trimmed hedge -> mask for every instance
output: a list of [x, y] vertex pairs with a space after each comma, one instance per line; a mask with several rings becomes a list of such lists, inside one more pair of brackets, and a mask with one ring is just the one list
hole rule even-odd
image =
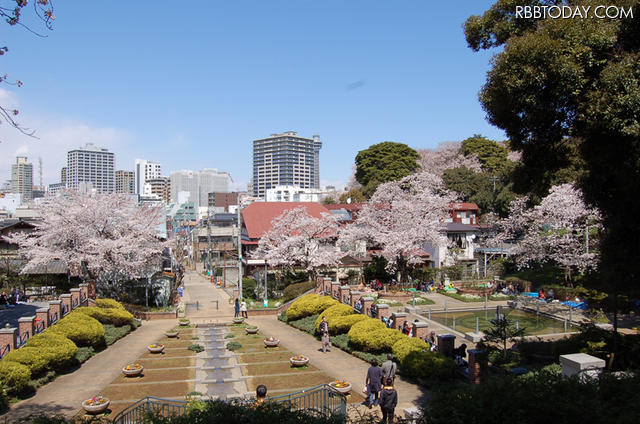
[[47, 369], [59, 370], [63, 370], [71, 364], [76, 354], [78, 349], [73, 341], [59, 334], [44, 331], [46, 332], [34, 336], [26, 343], [25, 347], [32, 347], [39, 348], [42, 355], [48, 358], [48, 364]]
[[6, 355], [1, 362], [0, 360], [0, 382], [7, 387], [10, 392], [16, 393], [22, 391], [28, 384], [31, 378], [31, 373], [28, 367], [20, 363], [6, 360]]
[[95, 300], [97, 307], [102, 308], [112, 308], [125, 310], [124, 306], [120, 303], [113, 299], [105, 298], [101, 298]]
[[78, 346], [96, 346], [104, 344], [105, 331], [103, 325], [97, 320], [83, 313], [79, 313], [74, 311], [47, 330], [48, 332], [52, 332], [60, 334], [71, 340]]
[[286, 313], [288, 320], [298, 320], [308, 316], [317, 314], [334, 305], [340, 304], [340, 302], [327, 296], [311, 294], [312, 295], [307, 295], [300, 298], [291, 304]]
[[42, 354], [41, 348], [23, 346], [22, 348], [13, 350], [6, 355], [3, 359], [2, 362], [8, 361], [9, 362], [19, 363], [27, 367], [32, 375], [38, 375], [43, 373], [47, 368], [49, 364], [49, 358]]
[[393, 345], [392, 352], [397, 359], [403, 374], [410, 377], [419, 378], [449, 379], [453, 377], [458, 365], [451, 359], [429, 350], [429, 345], [421, 339], [403, 337]]
[[369, 318], [356, 323], [352, 326], [348, 333], [350, 344], [356, 349], [368, 352], [391, 352], [393, 345], [404, 336], [398, 331], [393, 329], [387, 328], [383, 322], [379, 320]]
[[354, 324], [367, 319], [367, 316], [360, 314], [352, 314], [354, 315], [349, 315], [337, 317], [329, 321], [329, 327], [330, 333], [336, 335], [348, 332]]
[[338, 317], [347, 316], [355, 314], [354, 309], [349, 305], [341, 304], [337, 304], [330, 307], [320, 313], [316, 321], [315, 326], [316, 332], [320, 331], [319, 330], [319, 326], [322, 320], [322, 316], [325, 316], [329, 324]]
[[287, 302], [301, 295], [315, 287], [315, 283], [312, 281], [308, 281], [304, 282], [291, 284], [285, 287], [283, 291], [283, 302]]
[[[96, 319], [103, 324], [110, 324], [118, 327], [130, 324], [134, 317], [131, 313], [122, 308], [110, 307], [79, 307], [74, 312], [82, 313]], [[103, 299], [107, 301], [112, 299]]]

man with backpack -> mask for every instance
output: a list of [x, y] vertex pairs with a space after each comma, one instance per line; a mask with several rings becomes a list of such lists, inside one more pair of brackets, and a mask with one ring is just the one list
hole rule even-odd
[[393, 361], [393, 355], [388, 353], [387, 357], [387, 361], [382, 364], [383, 379], [390, 379], [392, 386], [394, 381], [397, 368], [397, 366]]

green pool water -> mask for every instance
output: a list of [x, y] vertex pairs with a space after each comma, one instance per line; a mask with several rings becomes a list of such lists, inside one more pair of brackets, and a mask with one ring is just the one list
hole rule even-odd
[[[431, 320], [460, 332], [475, 332], [476, 328], [476, 317], [478, 320], [479, 331], [482, 331], [490, 326], [490, 320], [494, 319], [497, 311], [493, 309], [458, 312], [438, 313], [431, 313]], [[525, 328], [525, 335], [537, 335], [559, 333], [564, 333], [564, 322], [534, 313], [520, 310], [515, 310], [504, 308], [503, 313], [515, 322], [521, 328]], [[567, 331], [572, 330], [567, 322]], [[454, 316], [455, 318], [455, 329], [454, 326]]]

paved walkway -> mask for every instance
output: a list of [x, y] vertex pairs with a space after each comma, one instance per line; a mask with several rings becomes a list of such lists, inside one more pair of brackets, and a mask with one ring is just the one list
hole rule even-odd
[[[196, 272], [192, 271], [185, 274], [184, 281], [184, 302], [191, 305], [186, 309], [186, 316], [194, 323], [219, 322], [228, 322], [234, 316], [234, 305], [229, 303], [229, 296], [223, 289], [219, 289], [216, 285], [210, 282], [208, 278]], [[198, 303], [198, 310], [192, 304], [197, 301]]]
[[138, 329], [121, 339], [105, 350], [92, 357], [76, 370], [67, 374], [59, 376], [53, 381], [37, 390], [34, 396], [11, 406], [10, 410], [4, 414], [0, 415], [0, 419], [13, 420], [19, 420], [33, 414], [61, 415], [72, 416], [80, 409], [82, 401], [98, 394], [117, 377], [122, 373], [121, 369], [123, 365], [133, 362], [146, 352], [148, 345], [158, 340], [164, 332], [176, 325], [176, 320], [145, 321]]
[[[367, 371], [369, 367], [368, 363], [349, 354], [335, 347], [331, 348], [326, 354], [321, 351], [321, 343], [313, 337], [280, 321], [273, 315], [264, 315], [262, 316], [249, 317], [248, 323], [259, 326], [261, 331], [280, 340], [282, 346], [297, 354], [303, 354], [309, 358], [311, 364], [336, 379], [346, 380], [352, 383], [354, 390], [360, 392], [364, 385]], [[403, 415], [401, 409], [421, 404], [430, 395], [425, 389], [398, 376], [395, 382], [395, 386], [398, 392], [399, 399], [396, 414]]]

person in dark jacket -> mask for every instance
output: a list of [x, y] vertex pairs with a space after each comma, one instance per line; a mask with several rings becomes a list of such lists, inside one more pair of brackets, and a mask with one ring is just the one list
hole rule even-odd
[[238, 298], [236, 298], [234, 304], [234, 313], [235, 311], [234, 317], [239, 317], [240, 311], [240, 306]]
[[366, 379], [366, 383], [368, 395], [368, 399], [363, 403], [370, 408], [373, 406], [378, 406], [378, 396], [382, 386], [383, 371], [378, 365], [377, 359], [373, 358], [371, 361], [371, 366], [368, 370]]
[[389, 424], [393, 424], [394, 418], [394, 411], [398, 401], [396, 389], [393, 386], [393, 380], [388, 378], [384, 380], [384, 385], [380, 393], [380, 405], [382, 413], [382, 423]]

